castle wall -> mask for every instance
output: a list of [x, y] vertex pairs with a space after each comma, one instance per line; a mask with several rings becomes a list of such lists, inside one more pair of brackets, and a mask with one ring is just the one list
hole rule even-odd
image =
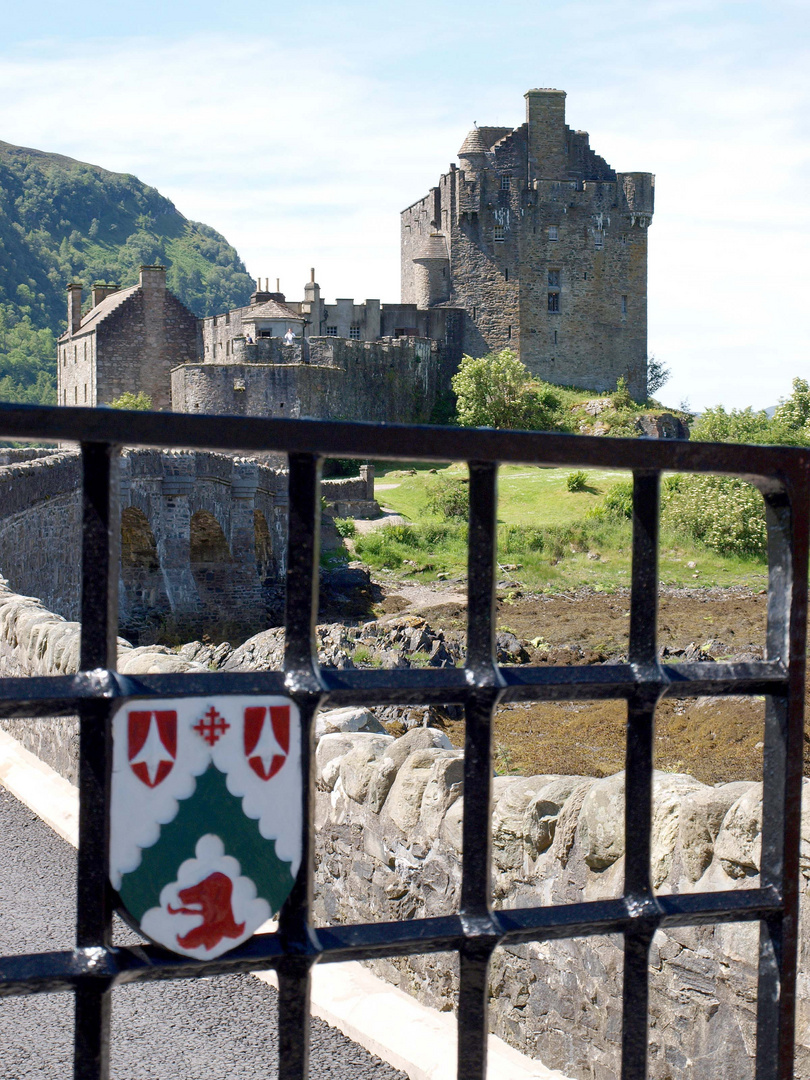
[[46, 456], [5, 464], [10, 455], [4, 451], [0, 468], [0, 571], [18, 592], [39, 596], [47, 607], [69, 618], [77, 618], [79, 614], [81, 513], [81, 476], [79, 455], [75, 452], [51, 452]]
[[572, 131], [564, 122], [564, 94], [557, 91], [530, 91], [527, 97], [527, 123], [505, 135], [502, 129], [476, 129], [460, 152], [461, 169], [452, 165], [429, 194], [401, 214], [401, 273], [403, 302], [427, 306], [431, 301], [430, 273], [438, 273], [438, 265], [423, 263], [431, 235], [439, 232], [449, 252], [449, 304], [465, 310], [462, 336], [463, 352], [475, 356], [508, 347], [515, 350], [534, 376], [562, 385], [572, 384], [597, 391], [611, 390], [621, 376], [626, 377], [632, 394], [642, 400], [646, 395], [647, 323], [647, 230], [653, 214], [653, 177], [646, 173], [617, 174], [590, 148], [587, 133]]
[[143, 391], [151, 397], [154, 410], [171, 409], [170, 372], [179, 363], [196, 361], [199, 353], [197, 319], [166, 289], [144, 288], [98, 324], [95, 367], [97, 399], [93, 404], [108, 404], [128, 391]]
[[383, 422], [416, 422], [429, 420], [436, 400], [438, 367], [430, 341], [408, 338], [386, 341], [366, 342], [326, 337], [309, 339], [310, 363], [288, 364], [267, 363], [187, 364], [172, 371], [172, 395], [174, 411], [274, 417], [317, 417], [323, 419], [363, 420]]

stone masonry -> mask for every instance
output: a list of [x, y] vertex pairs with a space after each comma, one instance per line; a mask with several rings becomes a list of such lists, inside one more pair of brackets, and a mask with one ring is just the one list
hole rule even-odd
[[[315, 732], [316, 830], [315, 913], [319, 925], [415, 918], [458, 911], [462, 857], [463, 757], [436, 728], [417, 727], [395, 740], [368, 709], [342, 709], [319, 713]], [[621, 894], [624, 858], [624, 774], [601, 778], [553, 775], [495, 777], [492, 807], [493, 901], [500, 908], [612, 898]], [[757, 924], [728, 924], [658, 931], [651, 947], [650, 1076], [655, 1080], [745, 1080], [752, 1077], [756, 994]], [[526, 1053], [578, 1080], [618, 1080], [622, 951], [619, 937], [598, 936], [496, 950], [490, 970], [491, 1029]], [[707, 786], [685, 774], [655, 773], [651, 879], [659, 894], [757, 887], [760, 861], [762, 784], [747, 782]], [[77, 671], [80, 628], [0, 583], [0, 673], [4, 675], [62, 675]], [[197, 641], [173, 652], [161, 646], [135, 649], [120, 640], [118, 666], [123, 673], [204, 671], [210, 662], [221, 670], [262, 670], [279, 666], [284, 645], [278, 629], [258, 635], [222, 658]], [[457, 968], [451, 955], [434, 955], [373, 962], [375, 971], [439, 1009], [452, 1009], [457, 993]], [[797, 1078], [810, 1079], [810, 904], [810, 808], [802, 815], [800, 970], [797, 991]], [[75, 784], [78, 734], [75, 719], [60, 718], [50, 721], [3, 720], [0, 724]], [[328, 664], [330, 633], [320, 633], [319, 659]]]
[[68, 329], [59, 339], [57, 349], [57, 404], [95, 406], [110, 403], [126, 392], [144, 392], [150, 396], [155, 409], [171, 408], [170, 370], [179, 363], [197, 359], [200, 350], [198, 320], [166, 287], [166, 272], [163, 266], [142, 266], [138, 285], [120, 291], [111, 286], [93, 286], [91, 310], [82, 318], [82, 285], [68, 285]]
[[565, 123], [565, 92], [543, 88], [526, 93], [527, 121], [520, 128], [475, 127], [459, 150], [460, 168], [452, 164], [429, 194], [403, 211], [401, 218], [402, 301], [432, 308], [447, 306], [465, 309], [462, 352], [475, 356], [506, 347], [513, 348], [535, 376], [560, 385], [575, 385], [602, 392], [614, 388], [619, 377], [626, 376], [631, 394], [641, 401], [646, 395], [647, 326], [647, 232], [654, 210], [654, 176], [639, 172], [618, 173], [590, 149], [587, 132], [571, 130]]
[[[234, 624], [234, 632], [250, 633], [265, 624], [267, 589], [281, 582], [286, 571], [288, 474], [263, 462], [214, 453], [135, 450], [122, 453], [120, 470], [121, 544], [120, 614], [122, 626], [135, 633], [140, 626], [162, 618], [191, 627], [203, 621]], [[79, 452], [41, 449], [0, 451], [0, 569], [16, 590], [41, 597], [45, 605], [68, 618], [78, 618], [80, 607], [81, 474]], [[359, 477], [323, 481], [323, 496], [343, 513], [374, 514], [374, 468], [364, 467]]]

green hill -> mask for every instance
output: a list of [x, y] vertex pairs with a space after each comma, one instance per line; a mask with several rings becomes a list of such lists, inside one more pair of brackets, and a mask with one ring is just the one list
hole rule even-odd
[[246, 304], [253, 285], [235, 249], [211, 227], [186, 219], [167, 198], [132, 175], [115, 173], [59, 155], [0, 142], [0, 400], [55, 403], [55, 339], [65, 328], [65, 286], [71, 281], [116, 283], [120, 288], [137, 283], [140, 264], [166, 264], [168, 286], [198, 317]]

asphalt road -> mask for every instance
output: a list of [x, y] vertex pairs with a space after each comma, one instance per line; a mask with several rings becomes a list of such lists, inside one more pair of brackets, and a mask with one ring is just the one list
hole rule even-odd
[[[112, 1058], [112, 1080], [250, 1080], [277, 1077], [277, 992], [252, 976], [230, 976], [121, 987], [113, 991]], [[0, 786], [0, 955], [72, 947], [75, 911], [75, 851]], [[71, 993], [0, 999], [0, 1076], [5, 1080], [69, 1080], [72, 1074], [73, 997]], [[312, 1020], [310, 1076], [360, 1080], [406, 1080], [405, 1075], [377, 1059], [317, 1018]], [[120, 942], [138, 940], [119, 922], [115, 939]]]

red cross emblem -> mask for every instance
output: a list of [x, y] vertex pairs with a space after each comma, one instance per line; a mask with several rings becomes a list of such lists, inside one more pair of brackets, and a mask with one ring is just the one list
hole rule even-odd
[[131, 711], [128, 715], [128, 759], [133, 773], [150, 788], [156, 787], [168, 776], [174, 766], [177, 750], [177, 711]]
[[[264, 707], [247, 707], [244, 712], [244, 747], [248, 763], [255, 774], [263, 780], [269, 780], [280, 770], [289, 752], [290, 734], [290, 709], [288, 705]], [[268, 711], [270, 723], [266, 722]]]

